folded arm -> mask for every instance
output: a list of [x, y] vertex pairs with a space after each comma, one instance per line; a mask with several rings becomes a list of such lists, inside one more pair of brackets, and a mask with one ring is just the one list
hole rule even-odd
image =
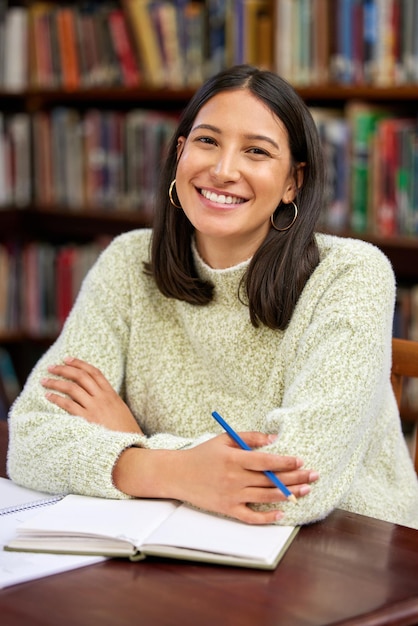
[[[197, 445], [183, 450], [149, 450], [133, 446], [123, 451], [114, 468], [113, 479], [116, 487], [128, 495], [136, 497], [169, 498], [187, 501], [196, 506], [233, 517], [249, 523], [270, 523], [283, 518], [283, 511], [273, 506], [284, 501], [283, 493], [273, 486], [263, 472], [269, 470], [276, 472], [296, 497], [300, 498], [310, 492], [309, 483], [315, 481], [318, 475], [301, 467], [304, 462], [298, 458], [255, 451], [250, 455], [240, 449], [224, 434]], [[79, 359], [66, 357], [64, 364], [55, 365], [48, 368], [53, 377], [45, 377], [42, 382], [48, 400], [71, 415], [83, 417], [89, 423], [98, 424], [112, 431], [143, 434], [137, 422], [128, 407], [97, 368]], [[259, 448], [272, 442], [277, 437], [254, 432], [242, 434], [250, 447]], [[248, 503], [270, 504], [274, 507], [268, 511], [255, 511]]]

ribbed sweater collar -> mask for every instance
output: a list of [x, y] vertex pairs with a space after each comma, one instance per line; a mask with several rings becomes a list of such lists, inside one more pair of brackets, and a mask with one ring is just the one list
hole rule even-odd
[[247, 269], [250, 263], [251, 258], [234, 266], [223, 269], [213, 269], [201, 258], [198, 252], [194, 241], [192, 241], [192, 252], [197, 272], [200, 278], [211, 282], [215, 287], [215, 300], [227, 302], [237, 301], [239, 287], [241, 280]]

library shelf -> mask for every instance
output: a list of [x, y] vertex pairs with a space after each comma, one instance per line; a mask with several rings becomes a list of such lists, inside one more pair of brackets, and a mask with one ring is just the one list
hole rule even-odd
[[10, 207], [0, 210], [0, 240], [11, 239], [26, 241], [36, 239], [56, 241], [54, 239], [73, 238], [78, 241], [90, 240], [101, 235], [113, 237], [123, 232], [137, 228], [150, 227], [152, 220], [151, 216], [139, 211], [134, 212], [94, 208], [96, 209], [87, 208], [78, 210], [64, 209], [59, 206], [49, 207], [33, 206], [28, 206], [18, 209]]

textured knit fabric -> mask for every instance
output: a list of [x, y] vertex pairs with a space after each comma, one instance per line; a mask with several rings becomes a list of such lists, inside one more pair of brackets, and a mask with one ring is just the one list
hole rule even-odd
[[[86, 278], [75, 305], [58, 340], [40, 360], [11, 411], [8, 468], [11, 478], [22, 485], [50, 492], [69, 492], [117, 498], [127, 497], [112, 485], [112, 469], [121, 452], [131, 444], [148, 448], [180, 449], [197, 444], [222, 431], [210, 414], [217, 409], [237, 431], [257, 430], [280, 435], [266, 450], [302, 457], [307, 467], [321, 474], [308, 496], [300, 499], [298, 505], [287, 503], [281, 505], [285, 513], [282, 524], [302, 524], [321, 519], [336, 507], [418, 528], [418, 483], [400, 427], [399, 415], [390, 382], [392, 320], [395, 295], [394, 275], [388, 260], [377, 248], [364, 242], [317, 234], [322, 259], [305, 287], [285, 332], [250, 325], [248, 308], [238, 297], [238, 286], [249, 262], [224, 270], [212, 270], [194, 253], [198, 273], [215, 284], [215, 299], [207, 306], [194, 306], [162, 295], [141, 267], [149, 252], [150, 230], [138, 230], [119, 236], [108, 246]], [[48, 374], [46, 366], [60, 362], [67, 355], [79, 357], [98, 367], [129, 405], [146, 436], [116, 432], [67, 414], [47, 401], [40, 380]]]

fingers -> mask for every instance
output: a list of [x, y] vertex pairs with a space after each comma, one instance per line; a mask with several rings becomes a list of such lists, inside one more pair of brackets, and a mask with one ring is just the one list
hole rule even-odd
[[[286, 501], [285, 495], [278, 489], [273, 486], [271, 481], [264, 472], [270, 470], [288, 487], [296, 498], [302, 498], [311, 492], [311, 484], [318, 480], [319, 476], [318, 472], [303, 468], [303, 460], [297, 457], [279, 455], [253, 449], [251, 452], [235, 449], [234, 454], [237, 464], [246, 471], [246, 479], [247, 485], [244, 499], [246, 503], [264, 504], [272, 504]], [[242, 438], [248, 442], [262, 441], [267, 436], [260, 433], [242, 433]]]
[[249, 432], [239, 433], [242, 439], [253, 449], [260, 448], [275, 442], [279, 436], [275, 434], [267, 434], [256, 431], [251, 431]]
[[66, 364], [50, 365], [47, 370], [55, 377], [48, 378], [46, 377], [41, 380], [43, 387], [48, 390], [46, 396], [50, 402], [74, 415], [84, 415], [83, 410], [87, 409], [93, 397], [105, 387], [102, 381], [108, 382], [98, 369], [79, 359], [68, 357], [64, 359]]
[[67, 412], [72, 415], [84, 416], [84, 408], [80, 403], [76, 402], [69, 397], [60, 395], [49, 391], [45, 394], [47, 399], [49, 401]]
[[[71, 357], [67, 357], [64, 359], [65, 365], [58, 364], [49, 366], [48, 370], [50, 373], [70, 381], [72, 381], [91, 395], [93, 395], [97, 389], [106, 389], [109, 385], [106, 379], [98, 369], [91, 365], [79, 359], [75, 359]], [[60, 391], [62, 390], [55, 387], [55, 389]]]
[[264, 511], [256, 511], [245, 505], [241, 505], [234, 510], [233, 516], [240, 521], [250, 524], [255, 525], [262, 525], [271, 524], [283, 519], [284, 515], [282, 511], [278, 510]]
[[[44, 387], [50, 390], [58, 392], [62, 394], [66, 394], [76, 402], [85, 407], [90, 398], [103, 391], [108, 393], [114, 390], [99, 369], [82, 360], [69, 357], [64, 358], [65, 364], [52, 365], [48, 367], [48, 372], [59, 378], [43, 378], [41, 382]], [[55, 395], [48, 398], [60, 407], [62, 403], [57, 403]]]
[[[297, 485], [301, 483], [311, 483], [316, 481], [319, 477], [318, 473], [309, 469], [302, 469], [304, 464], [303, 460], [299, 457], [284, 455], [280, 455], [262, 451], [257, 451], [254, 447], [250, 455], [247, 450], [240, 452], [241, 456], [240, 461], [243, 467], [254, 472], [254, 475], [260, 478], [262, 482], [257, 485], [267, 485], [269, 480], [262, 472], [269, 470], [279, 475], [281, 481], [288, 486]], [[263, 441], [263, 438], [271, 439], [276, 440], [278, 436], [272, 435], [266, 435], [262, 433], [240, 433], [240, 435], [249, 445], [249, 441]], [[225, 435], [230, 440], [229, 436]]]
[[79, 359], [69, 357], [64, 359], [65, 364], [53, 365], [48, 367], [48, 371], [54, 376], [50, 378], [46, 377], [41, 380], [43, 387], [47, 389], [46, 398], [53, 404], [63, 409], [70, 414], [80, 416], [92, 423], [99, 424], [111, 430], [122, 432], [133, 432], [143, 434], [142, 430], [129, 407], [110, 384], [99, 369]]
[[[247, 469], [257, 472], [269, 470], [275, 472], [293, 472], [300, 469], [304, 464], [303, 460], [299, 457], [275, 454], [270, 452], [258, 451], [253, 448], [250, 454], [248, 451], [242, 450], [230, 439], [228, 435], [221, 435], [232, 447], [236, 447], [238, 452], [241, 456], [240, 463]], [[243, 433], [242, 438], [248, 441], [247, 437], [248, 433]], [[265, 435], [258, 433], [263, 437], [270, 437], [270, 435]]]
[[56, 378], [42, 378], [41, 383], [46, 390], [46, 398], [52, 403], [73, 415], [84, 416], [85, 412], [93, 396], [83, 387], [77, 383], [66, 379]]
[[[277, 440], [278, 435], [267, 434], [256, 432], [247, 432], [243, 433], [239, 433], [241, 437], [252, 449], [252, 454], [248, 456], [248, 451], [245, 451], [247, 461], [246, 465], [247, 469], [251, 469], [255, 471], [293, 471], [302, 467], [304, 463], [301, 458], [293, 456], [285, 456], [257, 450], [259, 448], [272, 443]], [[228, 435], [222, 435], [231, 446], [239, 448]]]

